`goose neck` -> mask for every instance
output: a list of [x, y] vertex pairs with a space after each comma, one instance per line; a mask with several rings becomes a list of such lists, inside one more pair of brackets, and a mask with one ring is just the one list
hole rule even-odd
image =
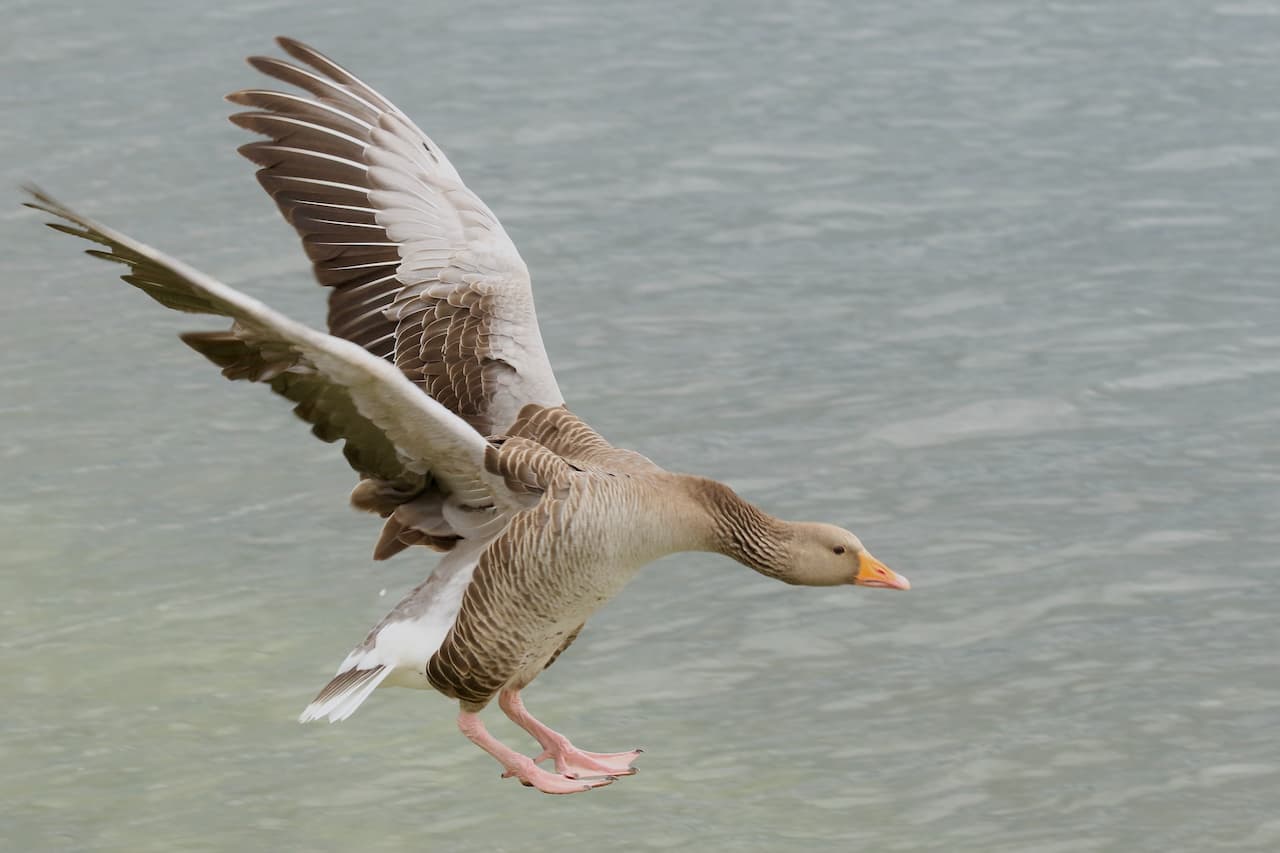
[[723, 554], [767, 576], [781, 578], [785, 576], [791, 563], [789, 546], [793, 535], [789, 524], [765, 512], [739, 496], [728, 486], [710, 479], [690, 477], [688, 487], [701, 518], [701, 541], [698, 549]]

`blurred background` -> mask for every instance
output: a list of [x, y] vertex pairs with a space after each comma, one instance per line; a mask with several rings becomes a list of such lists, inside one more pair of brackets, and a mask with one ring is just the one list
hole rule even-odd
[[[5, 1], [0, 39], [0, 236], [5, 246], [0, 366], [0, 680], [0, 835], [11, 850], [624, 850], [1131, 851], [1280, 849], [1280, 531], [1280, 210], [1280, 4], [1269, 0], [733, 2], [313, 3], [290, 0], [88, 3]], [[304, 320], [321, 324], [325, 300], [292, 233], [254, 181], [223, 93], [264, 83], [241, 58], [271, 51], [277, 32], [309, 41], [382, 91], [433, 136], [505, 224], [532, 271], [542, 330], [569, 404], [608, 437], [672, 468], [717, 476], [778, 515], [843, 523], [916, 586], [910, 593], [785, 588], [719, 557], [684, 555], [647, 568], [526, 696], [532, 709], [588, 750], [646, 748], [639, 775], [587, 795], [552, 799], [521, 788], [455, 731], [453, 705], [435, 694], [384, 690], [340, 727], [293, 722], [349, 649], [432, 564], [425, 550], [372, 564], [378, 521], [346, 508], [353, 472], [264, 389], [231, 384], [174, 338], [179, 330], [220, 325], [163, 311], [18, 205], [24, 180]], [[496, 734], [531, 748], [496, 712], [487, 715]]]

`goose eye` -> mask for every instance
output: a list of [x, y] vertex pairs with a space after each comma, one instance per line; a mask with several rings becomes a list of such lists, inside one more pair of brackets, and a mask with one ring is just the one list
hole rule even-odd
[[845, 553], [846, 550], [844, 546], [834, 546], [833, 553], [837, 555], [841, 555]]

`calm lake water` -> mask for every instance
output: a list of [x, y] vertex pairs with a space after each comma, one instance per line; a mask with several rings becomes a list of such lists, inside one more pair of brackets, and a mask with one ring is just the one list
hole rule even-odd
[[[86, 4], [8, 1], [0, 41], [3, 268], [0, 547], [0, 835], [7, 850], [232, 851], [848, 850], [1048, 853], [1280, 849], [1280, 114], [1280, 6], [1272, 0], [1029, 4], [1019, 0], [726, 3], [551, 2], [513, 12], [503, 3], [362, 3], [322, 10], [300, 0]], [[345, 507], [352, 472], [265, 390], [226, 382], [174, 337], [203, 321], [164, 312], [18, 206], [17, 183], [28, 180], [308, 322], [321, 322], [324, 300], [291, 233], [255, 183], [221, 94], [262, 82], [241, 60], [280, 31], [314, 43], [391, 96], [434, 136], [507, 226], [533, 272], [543, 332], [569, 403], [608, 436], [669, 466], [719, 477], [780, 515], [845, 523], [916, 586], [911, 592], [790, 589], [711, 556], [674, 557], [645, 570], [527, 695], [530, 706], [589, 750], [646, 747], [639, 775], [588, 795], [554, 799], [520, 788], [454, 730], [454, 706], [435, 694], [385, 690], [343, 725], [300, 727], [294, 717], [373, 622], [431, 567], [423, 552], [373, 564], [377, 521]], [[524, 744], [494, 711], [494, 732]]]

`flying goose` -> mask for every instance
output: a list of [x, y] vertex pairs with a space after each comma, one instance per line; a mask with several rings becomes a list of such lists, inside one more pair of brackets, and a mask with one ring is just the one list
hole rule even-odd
[[[909, 582], [872, 557], [854, 534], [829, 524], [778, 520], [711, 479], [666, 471], [638, 453], [614, 447], [565, 407], [538, 330], [527, 268], [494, 214], [463, 182], [439, 148], [395, 106], [340, 66], [298, 41], [280, 37], [278, 43], [297, 63], [252, 56], [252, 66], [306, 94], [250, 89], [227, 96], [247, 109], [231, 120], [266, 137], [239, 150], [259, 166], [258, 179], [299, 234], [320, 283], [329, 287], [329, 335], [304, 326], [177, 260], [67, 208], [32, 186], [30, 206], [59, 218], [50, 227], [99, 244], [88, 253], [126, 266], [122, 278], [170, 309], [231, 317], [230, 329], [184, 333], [181, 340], [221, 367], [225, 377], [269, 384], [325, 442], [343, 441], [345, 458], [359, 475], [351, 503], [386, 519], [373, 556], [380, 560], [418, 544], [444, 553], [434, 571], [370, 631], [299, 719], [347, 719], [380, 685], [435, 689], [459, 702], [458, 728], [523, 784], [554, 795], [588, 790], [632, 773], [638, 752], [588, 753], [531, 716], [520, 693], [574, 641], [588, 617], [647, 562], [681, 551], [715, 551], [785, 583], [815, 586], [850, 584], [908, 590]], [[530, 759], [490, 736], [477, 714], [496, 697], [501, 710], [539, 743], [542, 753]]]

